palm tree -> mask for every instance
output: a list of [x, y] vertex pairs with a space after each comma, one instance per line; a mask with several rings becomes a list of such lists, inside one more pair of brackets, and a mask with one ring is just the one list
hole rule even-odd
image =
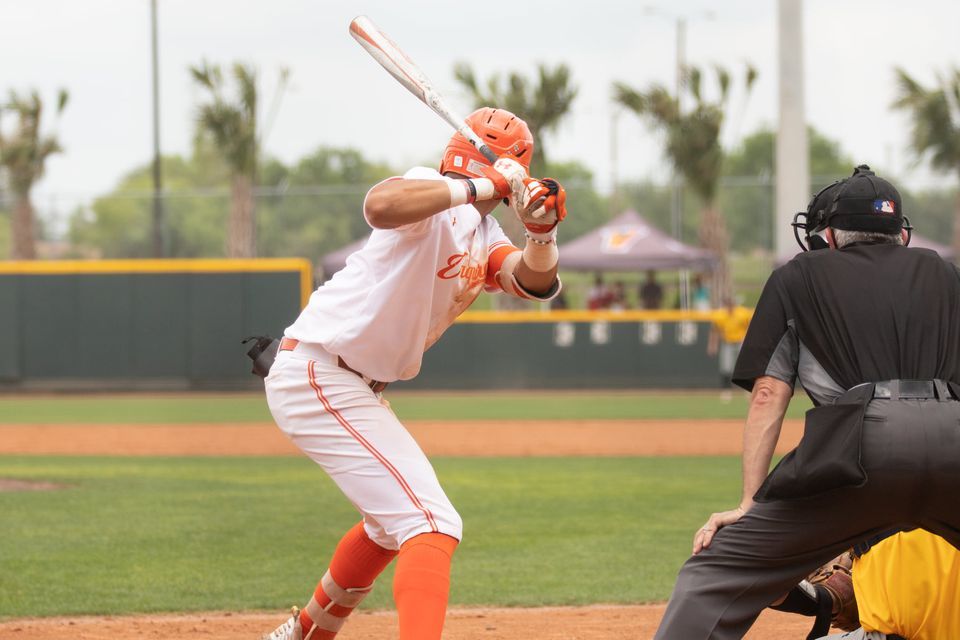
[[[236, 62], [231, 69], [237, 88], [237, 96], [232, 100], [225, 95], [225, 83], [221, 67], [204, 61], [200, 66], [189, 68], [193, 79], [210, 93], [211, 100], [200, 107], [198, 114], [197, 138], [211, 138], [215, 148], [228, 167], [231, 175], [231, 206], [227, 234], [227, 256], [236, 258], [253, 257], [256, 253], [255, 224], [255, 193], [261, 138], [258, 131], [257, 121], [259, 97], [256, 72], [252, 67]], [[288, 72], [283, 69], [277, 96], [277, 101], [286, 83]]]
[[[960, 68], [955, 68], [944, 76], [938, 77], [939, 86], [928, 89], [920, 84], [901, 68], [897, 68], [896, 72], [899, 85], [899, 96], [892, 106], [909, 112], [912, 119], [911, 145], [918, 159], [927, 155], [933, 168], [947, 172], [955, 171], [960, 179]], [[954, 221], [952, 245], [955, 251], [960, 251], [960, 191], [958, 191], [955, 203]]]
[[491, 106], [507, 109], [526, 121], [532, 131], [535, 147], [531, 165], [531, 175], [543, 176], [546, 169], [546, 156], [543, 141], [543, 133], [556, 129], [561, 121], [569, 112], [578, 89], [571, 85], [570, 69], [563, 63], [552, 69], [538, 64], [536, 83], [515, 72], [511, 72], [502, 86], [500, 75], [493, 75], [486, 84], [485, 90], [481, 88], [471, 67], [464, 63], [458, 63], [454, 70], [455, 77], [470, 93], [476, 107]]
[[[614, 83], [614, 101], [647, 120], [664, 133], [666, 138], [666, 153], [678, 173], [693, 190], [701, 202], [700, 243], [718, 256], [719, 263], [713, 275], [712, 301], [715, 306], [721, 304], [733, 296], [728, 263], [729, 241], [725, 219], [717, 204], [717, 192], [724, 154], [719, 138], [727, 111], [731, 77], [725, 69], [717, 67], [716, 74], [720, 95], [716, 101], [707, 101], [702, 92], [702, 72], [697, 68], [691, 67], [686, 70], [682, 91], [687, 91], [694, 99], [694, 107], [688, 111], [681, 110], [680, 96], [672, 95], [664, 86], [656, 84], [643, 91], [638, 91], [621, 82]], [[757, 76], [756, 70], [748, 65], [744, 81], [748, 95]]]
[[[36, 258], [36, 244], [35, 217], [30, 195], [33, 185], [43, 176], [47, 157], [63, 151], [55, 135], [42, 137], [40, 131], [44, 104], [35, 90], [27, 97], [11, 91], [9, 103], [2, 108], [17, 114], [17, 123], [12, 134], [4, 136], [0, 129], [0, 164], [7, 172], [7, 179], [14, 198], [12, 221], [12, 258], [16, 260], [31, 260]], [[68, 93], [62, 88], [58, 94], [56, 115], [62, 114], [68, 100]]]

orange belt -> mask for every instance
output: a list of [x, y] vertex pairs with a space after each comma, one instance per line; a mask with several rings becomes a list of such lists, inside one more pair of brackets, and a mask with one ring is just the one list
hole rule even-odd
[[[374, 380], [368, 378], [358, 371], [352, 368], [339, 356], [337, 356], [337, 363], [339, 367], [357, 375], [366, 382], [372, 391], [376, 393], [381, 393], [388, 385], [388, 383]], [[296, 339], [284, 337], [280, 342], [279, 351], [293, 351], [300, 342]]]

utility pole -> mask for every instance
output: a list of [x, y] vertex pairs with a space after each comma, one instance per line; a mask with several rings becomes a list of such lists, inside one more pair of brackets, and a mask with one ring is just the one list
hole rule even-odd
[[[675, 92], [677, 101], [678, 111], [683, 112], [683, 91], [685, 83], [685, 75], [686, 57], [685, 52], [687, 23], [685, 17], [677, 17], [676, 22]], [[683, 193], [681, 177], [674, 166], [672, 173], [671, 225], [673, 235], [677, 240], [682, 242], [682, 219]]]
[[[688, 19], [686, 15], [663, 10], [656, 6], [644, 6], [644, 12], [648, 15], [658, 15], [673, 20], [675, 25], [675, 93], [678, 111], [683, 112], [683, 94], [686, 82], [686, 46]], [[671, 231], [674, 238], [678, 241], [683, 242], [683, 189], [682, 180], [676, 167], [671, 167]], [[689, 289], [689, 271], [680, 271], [678, 284], [681, 309], [689, 309], [690, 298]], [[715, 14], [711, 11], [706, 11], [701, 15], [704, 20], [714, 20]]]
[[165, 256], [164, 235], [165, 228], [164, 209], [162, 195], [162, 181], [160, 139], [159, 108], [159, 72], [158, 49], [157, 0], [150, 0], [151, 4], [152, 77], [153, 101], [153, 165], [152, 169], [153, 181], [152, 240], [153, 254], [154, 258], [161, 258]]
[[613, 104], [610, 119], [610, 158], [611, 170], [610, 174], [611, 184], [610, 204], [609, 205], [611, 218], [620, 213], [621, 202], [619, 184], [619, 146], [618, 141], [619, 133], [618, 128], [620, 111], [616, 105]]
[[[676, 19], [676, 94], [678, 111], [683, 112], [683, 92], [685, 83], [686, 51], [686, 31], [687, 23], [685, 18], [681, 16]], [[672, 172], [672, 187], [671, 215], [673, 235], [679, 242], [683, 242], [683, 225], [682, 221], [683, 199], [683, 190], [681, 178], [675, 166]], [[681, 270], [678, 278], [680, 308], [685, 311], [690, 308], [689, 274], [688, 270]]]

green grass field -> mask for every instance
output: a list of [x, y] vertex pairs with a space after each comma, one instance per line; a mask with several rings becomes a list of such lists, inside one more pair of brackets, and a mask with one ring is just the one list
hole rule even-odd
[[[0, 456], [0, 477], [63, 483], [62, 491], [0, 492], [0, 617], [179, 611], [277, 609], [302, 602], [321, 576], [337, 540], [359, 517], [322, 471], [306, 458], [164, 458]], [[733, 458], [636, 458], [437, 458], [433, 461], [444, 487], [465, 520], [465, 539], [455, 559], [451, 603], [462, 605], [536, 605], [658, 601], [666, 598], [695, 530], [709, 513], [739, 500], [739, 462]], [[737, 393], [724, 403], [717, 392], [605, 393], [570, 392], [462, 394], [409, 392], [388, 394], [399, 415], [404, 419], [743, 418], [747, 396]], [[0, 439], [6, 423], [168, 423], [269, 421], [270, 417], [261, 394], [203, 395], [25, 396], [0, 398]], [[392, 607], [389, 569], [365, 607]], [[790, 414], [798, 416], [808, 405], [798, 401]]]
[[[574, 391], [461, 393], [445, 392], [390, 392], [386, 394], [398, 416], [406, 420], [537, 419], [671, 419], [744, 418], [749, 396], [736, 390], [728, 401], [724, 401], [718, 391], [698, 392], [588, 392]], [[272, 420], [262, 393], [223, 395], [91, 395], [0, 397], [0, 424], [49, 424], [82, 423], [92, 424], [268, 422]], [[798, 396], [791, 405], [788, 416], [800, 418], [811, 405], [805, 396]]]
[[[321, 471], [304, 458], [112, 458], [0, 457], [0, 477], [47, 480], [70, 485], [62, 491], [0, 493], [0, 617], [167, 611], [278, 609], [303, 601], [325, 569], [328, 556], [340, 535], [358, 519], [351, 507]], [[691, 535], [709, 512], [738, 500], [738, 462], [733, 458], [511, 459], [435, 459], [440, 480], [465, 520], [465, 537], [454, 562], [452, 604], [538, 605], [665, 600], [679, 566], [688, 553]], [[390, 569], [366, 607], [390, 607]]]

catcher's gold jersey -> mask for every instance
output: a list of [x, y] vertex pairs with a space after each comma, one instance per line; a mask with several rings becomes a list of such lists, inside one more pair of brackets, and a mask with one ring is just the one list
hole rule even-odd
[[960, 638], [960, 552], [942, 538], [919, 528], [913, 531], [897, 534], [880, 542], [854, 562], [852, 574], [861, 623], [865, 630], [899, 634], [912, 640], [941, 640], [949, 638]]

